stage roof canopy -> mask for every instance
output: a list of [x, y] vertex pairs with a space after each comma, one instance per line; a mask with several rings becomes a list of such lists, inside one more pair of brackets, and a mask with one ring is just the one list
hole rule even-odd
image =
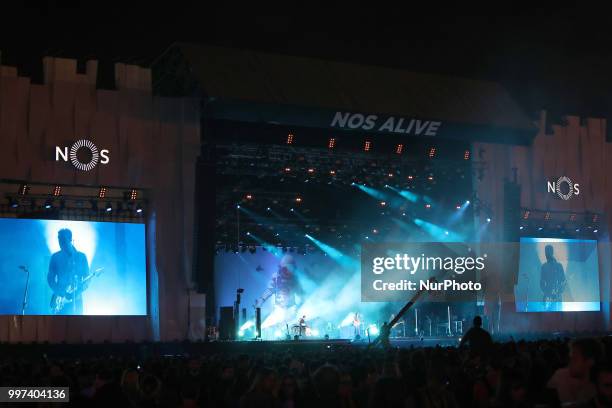
[[[353, 64], [312, 58], [281, 55], [219, 47], [187, 44], [176, 44], [170, 48], [154, 67], [158, 85], [171, 75], [188, 76], [202, 94], [215, 102], [219, 101], [248, 103], [252, 106], [286, 106], [329, 111], [357, 112], [365, 114], [392, 115], [451, 123], [463, 126], [476, 126], [481, 129], [503, 129], [500, 135], [510, 135], [519, 136], [523, 142], [530, 142], [537, 132], [534, 122], [519, 106], [502, 86], [495, 82], [413, 72], [397, 69]], [[222, 115], [224, 119], [232, 119], [226, 108]], [[168, 66], [176, 71], [168, 74]], [[181, 78], [182, 84], [189, 82]], [[271, 118], [261, 118], [273, 122]]]

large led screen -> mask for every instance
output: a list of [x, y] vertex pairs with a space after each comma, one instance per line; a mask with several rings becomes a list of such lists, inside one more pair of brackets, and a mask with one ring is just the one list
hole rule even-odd
[[13, 219], [0, 219], [0, 314], [24, 315], [147, 315], [147, 294], [145, 228], [144, 224], [50, 220]]
[[517, 312], [556, 312], [579, 311], [600, 311], [599, 271], [598, 263], [597, 240], [542, 238], [521, 238], [518, 282], [515, 290], [516, 308]]

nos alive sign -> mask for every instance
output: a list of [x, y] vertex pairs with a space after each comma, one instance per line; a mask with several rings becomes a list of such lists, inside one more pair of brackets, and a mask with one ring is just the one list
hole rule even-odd
[[392, 133], [397, 134], [406, 134], [418, 136], [436, 136], [441, 125], [440, 121], [423, 120], [417, 119], [392, 116], [386, 116], [382, 117], [374, 114], [366, 114], [346, 112], [335, 112], [330, 127], [335, 128], [358, 130]]
[[287, 126], [296, 126], [323, 129], [331, 129], [372, 134], [443, 138], [472, 141], [529, 145], [537, 133], [537, 128], [505, 126], [482, 123], [474, 123], [469, 121], [461, 122], [410, 116], [372, 112], [367, 113], [352, 111], [275, 104], [238, 101], [217, 100], [213, 98], [207, 106], [206, 115], [213, 119]]

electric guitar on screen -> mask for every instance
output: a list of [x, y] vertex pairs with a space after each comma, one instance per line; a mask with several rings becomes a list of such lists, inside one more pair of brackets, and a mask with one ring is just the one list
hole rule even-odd
[[85, 285], [93, 278], [101, 275], [104, 269], [105, 268], [97, 268], [92, 272], [88, 275], [82, 278], [80, 282], [78, 282], [76, 286], [72, 284], [69, 284], [65, 291], [65, 296], [59, 295], [55, 293], [51, 296], [50, 307], [53, 314], [60, 314], [64, 309], [67, 305], [71, 304], [74, 300], [74, 295], [79, 291], [83, 291], [83, 286]]

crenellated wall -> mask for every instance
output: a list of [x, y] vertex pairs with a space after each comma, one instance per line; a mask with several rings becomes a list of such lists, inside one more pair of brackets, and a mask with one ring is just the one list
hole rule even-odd
[[[2, 66], [0, 70], [0, 179], [23, 180], [34, 182], [134, 188], [147, 190], [148, 202], [147, 227], [151, 314], [148, 318], [122, 317], [0, 316], [0, 341], [86, 341], [163, 340], [184, 339], [187, 333], [187, 291], [191, 286], [194, 226], [195, 165], [200, 146], [199, 101], [193, 98], [164, 98], [151, 95], [151, 70], [131, 65], [115, 64], [115, 90], [96, 89], [97, 61], [86, 61], [86, 72], [78, 73], [76, 60], [46, 57], [43, 62], [44, 84], [34, 84], [27, 78], [19, 76], [15, 68]], [[81, 138], [92, 140], [98, 147], [110, 150], [110, 162], [89, 172], [81, 172], [66, 163], [55, 161], [55, 146], [67, 146]]]
[[[521, 207], [549, 211], [565, 211], [580, 214], [588, 212], [607, 214], [607, 230], [611, 231], [612, 189], [612, 144], [606, 142], [606, 119], [587, 118], [582, 121], [576, 116], [567, 116], [565, 125], [553, 125], [551, 134], [546, 133], [546, 113], [542, 111], [539, 122], [539, 132], [531, 146], [514, 146], [484, 143], [473, 144], [474, 153], [482, 152], [482, 158], [487, 167], [482, 181], [475, 181], [475, 188], [481, 200], [490, 204], [494, 218], [483, 239], [498, 242], [503, 241], [504, 211], [504, 181], [513, 179], [513, 168], [518, 169], [518, 182], [521, 187]], [[508, 331], [564, 331], [609, 330], [612, 326], [610, 315], [610, 292], [612, 288], [610, 280], [611, 250], [608, 234], [601, 234], [599, 245], [601, 299], [603, 303], [602, 313], [585, 312], [563, 313], [515, 313], [513, 300], [506, 295], [503, 301], [501, 324]], [[556, 180], [559, 176], [567, 176], [580, 185], [580, 194], [566, 201], [547, 192], [547, 180]], [[488, 298], [489, 305], [495, 302], [496, 293], [489, 293]]]

